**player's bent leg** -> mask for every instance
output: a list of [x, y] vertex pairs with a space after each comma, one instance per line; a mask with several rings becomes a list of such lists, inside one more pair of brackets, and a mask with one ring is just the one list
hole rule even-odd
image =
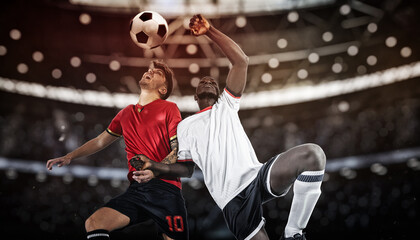
[[94, 240], [105, 239], [109, 239], [109, 233], [110, 231], [124, 227], [128, 225], [130, 221], [130, 218], [114, 209], [106, 207], [102, 207], [93, 213], [85, 222], [85, 228], [87, 233], [88, 239]]
[[[324, 152], [318, 145], [312, 144], [304, 144], [291, 149], [280, 155], [273, 164], [270, 175], [270, 182], [272, 191], [276, 193], [282, 193], [287, 190], [292, 183], [294, 183], [293, 190], [294, 194], [291, 208], [288, 220], [283, 237], [287, 239], [305, 239], [302, 230], [306, 227], [310, 217], [321, 193], [321, 185], [325, 169], [326, 159]], [[294, 238], [294, 236], [301, 236], [301, 238]]]

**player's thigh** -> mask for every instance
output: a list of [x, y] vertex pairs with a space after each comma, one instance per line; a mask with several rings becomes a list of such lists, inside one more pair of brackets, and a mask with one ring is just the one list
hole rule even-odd
[[262, 227], [257, 234], [256, 234], [250, 239], [253, 240], [269, 240], [269, 238], [266, 232], [264, 227]]
[[110, 231], [121, 228], [127, 226], [130, 222], [130, 218], [127, 216], [114, 209], [107, 207], [102, 207], [96, 211], [87, 219], [85, 223], [85, 227], [87, 232], [99, 229], [104, 229]]
[[163, 233], [162, 236], [164, 240], [172, 240], [174, 239], [167, 236], [167, 235]]

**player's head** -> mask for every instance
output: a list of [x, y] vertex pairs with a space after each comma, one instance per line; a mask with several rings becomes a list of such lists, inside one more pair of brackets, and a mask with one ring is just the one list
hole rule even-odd
[[216, 102], [219, 97], [220, 93], [220, 91], [219, 86], [217, 81], [213, 78], [209, 76], [204, 76], [200, 81], [196, 89], [195, 99], [197, 100], [207, 98], [214, 99]]
[[153, 60], [150, 65], [148, 71], [144, 73], [139, 83], [141, 89], [156, 90], [159, 92], [161, 99], [167, 99], [171, 94], [173, 87], [173, 72], [166, 63], [162, 62], [164, 61]]

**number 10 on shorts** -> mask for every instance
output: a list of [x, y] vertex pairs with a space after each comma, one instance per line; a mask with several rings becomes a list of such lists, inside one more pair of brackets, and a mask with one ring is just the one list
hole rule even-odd
[[166, 216], [166, 220], [167, 220], [169, 226], [169, 230], [173, 232], [173, 231], [178, 232], [182, 232], [184, 231], [184, 227], [183, 220], [182, 216]]

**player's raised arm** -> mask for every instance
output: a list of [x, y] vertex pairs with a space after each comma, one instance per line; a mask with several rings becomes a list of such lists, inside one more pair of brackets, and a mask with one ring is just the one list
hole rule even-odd
[[242, 95], [246, 84], [248, 63], [248, 57], [236, 43], [230, 38], [210, 24], [206, 19], [199, 14], [192, 17], [190, 21], [190, 28], [193, 35], [197, 36], [205, 34], [206, 35], [217, 44], [232, 64], [232, 68], [230, 70], [226, 81], [226, 85], [230, 92], [235, 95], [238, 96]]
[[118, 137], [111, 135], [105, 131], [99, 135], [95, 138], [90, 140], [84, 144], [73, 151], [64, 156], [57, 158], [48, 160], [46, 166], [48, 170], [52, 170], [53, 165], [57, 164], [59, 168], [60, 167], [64, 165], [68, 165], [74, 159], [81, 157], [90, 155], [99, 151], [103, 149], [116, 140]]

